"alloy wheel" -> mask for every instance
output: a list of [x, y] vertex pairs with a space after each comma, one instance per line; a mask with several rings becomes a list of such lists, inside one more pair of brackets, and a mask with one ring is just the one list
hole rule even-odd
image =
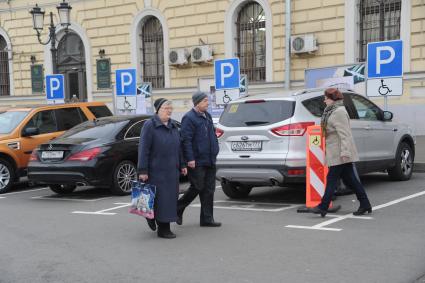
[[137, 174], [136, 169], [133, 165], [126, 163], [121, 166], [118, 171], [117, 176], [118, 185], [123, 192], [130, 192], [131, 190], [132, 185], [131, 181], [137, 180]]
[[406, 176], [410, 174], [412, 169], [413, 164], [412, 157], [409, 150], [405, 148], [401, 153], [401, 169], [404, 175]]
[[8, 167], [3, 164], [0, 164], [0, 191], [7, 187], [10, 181], [10, 172], [8, 168]]

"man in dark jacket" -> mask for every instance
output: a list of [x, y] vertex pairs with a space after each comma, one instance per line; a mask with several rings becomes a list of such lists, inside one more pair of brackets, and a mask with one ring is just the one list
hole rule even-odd
[[190, 111], [186, 113], [182, 120], [181, 127], [181, 131], [184, 157], [187, 162], [189, 179], [191, 184], [188, 190], [178, 201], [177, 212], [178, 217], [177, 224], [181, 225], [184, 211], [187, 206], [199, 195], [201, 204], [200, 225], [206, 227], [218, 227], [222, 224], [214, 221], [213, 212], [214, 193], [215, 189], [216, 162], [216, 158], [219, 151], [218, 141], [215, 132], [211, 115], [207, 112], [208, 106], [208, 96], [202, 92], [197, 92], [193, 94], [192, 99], [194, 106]]

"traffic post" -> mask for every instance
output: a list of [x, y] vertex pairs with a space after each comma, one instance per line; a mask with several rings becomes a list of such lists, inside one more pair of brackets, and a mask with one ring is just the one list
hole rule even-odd
[[54, 75], [46, 75], [45, 79], [46, 81], [46, 99], [48, 104], [53, 104], [64, 103], [64, 97], [65, 99], [64, 90], [64, 76], [60, 74], [56, 74]]
[[387, 100], [388, 96], [401, 96], [403, 92], [403, 40], [393, 40], [391, 41], [386, 41], [370, 43], [367, 46], [367, 97], [384, 97], [385, 109], [387, 111]]
[[215, 60], [214, 65], [215, 82], [216, 98], [216, 105], [224, 105], [240, 97], [240, 67], [239, 58], [232, 58], [230, 59]]
[[131, 113], [136, 110], [137, 106], [137, 100], [136, 96], [137, 94], [136, 73], [136, 69], [119, 69], [115, 71], [116, 77], [116, 85], [115, 89], [116, 101], [116, 109], [122, 112], [127, 114]]
[[[306, 146], [306, 203], [305, 207], [301, 207], [296, 211], [300, 213], [310, 212], [309, 208], [312, 208], [320, 204], [322, 198], [325, 192], [328, 169], [325, 162], [325, 139], [322, 134], [321, 125], [315, 125], [307, 127], [306, 135], [307, 139]], [[334, 207], [331, 203], [327, 212], [335, 212], [340, 209], [339, 205]]]

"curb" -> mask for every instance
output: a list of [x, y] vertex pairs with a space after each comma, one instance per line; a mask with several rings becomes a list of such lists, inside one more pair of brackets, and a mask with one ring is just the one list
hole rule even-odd
[[425, 173], [425, 163], [414, 163], [413, 170], [413, 172], [421, 173]]

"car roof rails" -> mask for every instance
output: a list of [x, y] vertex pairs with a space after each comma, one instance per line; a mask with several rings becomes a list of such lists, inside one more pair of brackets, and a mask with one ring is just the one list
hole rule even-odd
[[296, 96], [304, 94], [309, 93], [315, 92], [322, 91], [326, 90], [328, 88], [332, 88], [333, 87], [338, 89], [341, 90], [355, 92], [351, 89], [346, 87], [338, 87], [335, 85], [331, 85], [327, 87], [313, 88], [305, 89], [297, 91], [292, 94], [292, 96]]

